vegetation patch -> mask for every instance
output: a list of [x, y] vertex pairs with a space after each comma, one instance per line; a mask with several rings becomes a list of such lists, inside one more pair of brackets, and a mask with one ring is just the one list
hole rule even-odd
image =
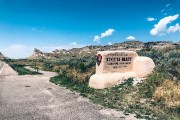
[[101, 105], [108, 108], [124, 111], [124, 113], [128, 115], [130, 113], [135, 113], [137, 118], [154, 119], [158, 118], [159, 119], [167, 120], [171, 118], [176, 118], [177, 116], [177, 114], [173, 115], [165, 113], [160, 108], [159, 110], [157, 106], [153, 106], [151, 99], [145, 99], [144, 97], [144, 102], [142, 101], [143, 97], [139, 98], [140, 95], [138, 91], [139, 91], [137, 86], [132, 86], [133, 82], [133, 80], [132, 78], [128, 79], [122, 84], [115, 86], [111, 88], [101, 89], [103, 90], [97, 90], [89, 87], [88, 85], [88, 81], [78, 82], [79, 81], [74, 81], [73, 78], [70, 78], [64, 74], [61, 74], [61, 75], [50, 78], [52, 79], [49, 80], [57, 85], [65, 87], [73, 91], [75, 91], [79, 93], [80, 95], [88, 98], [93, 102], [97, 104]]
[[[178, 106], [180, 109], [180, 82], [176, 82], [171, 80], [165, 80], [160, 87], [158, 87], [155, 91], [153, 95], [153, 99], [157, 101], [163, 101], [163, 102], [167, 107], [171, 107]], [[180, 112], [180, 111], [178, 111], [176, 112]]]
[[34, 71], [32, 71], [23, 67], [26, 67], [22, 65], [18, 65], [14, 64], [10, 66], [14, 69], [14, 70], [18, 72], [18, 75], [34, 75], [41, 74], [41, 73]]
[[[8, 63], [10, 67], [11, 66], [14, 70], [18, 72], [18, 75], [36, 75], [43, 74], [39, 72], [39, 68], [35, 65], [37, 64], [26, 59], [18, 59], [20, 60], [14, 59], [4, 59], [3, 61], [7, 63], [7, 65]], [[30, 66], [36, 70], [32, 71], [28, 69], [25, 68], [25, 66]]]
[[101, 105], [105, 107], [123, 111], [127, 115], [130, 113], [135, 113], [137, 118], [154, 119], [171, 120], [179, 120], [180, 116], [180, 102], [179, 104], [180, 96], [179, 92], [180, 78], [180, 61], [179, 57], [180, 55], [180, 51], [179, 47], [175, 48], [165, 48], [160, 50], [144, 49], [137, 52], [141, 56], [146, 56], [152, 58], [156, 65], [156, 67], [152, 74], [149, 75], [144, 81], [140, 83], [135, 86], [132, 85], [133, 79], [131, 78], [127, 79], [123, 84], [101, 90], [92, 89], [88, 85], [88, 81], [91, 75], [95, 73], [95, 66], [96, 60], [95, 56], [75, 57], [70, 57], [55, 59], [36, 59], [32, 60], [28, 59], [16, 60], [11, 60], [11, 64], [37, 66], [39, 69], [56, 72], [60, 75], [51, 78], [50, 81], [57, 85], [65, 87], [73, 91], [77, 92], [81, 95], [88, 98], [95, 103]]

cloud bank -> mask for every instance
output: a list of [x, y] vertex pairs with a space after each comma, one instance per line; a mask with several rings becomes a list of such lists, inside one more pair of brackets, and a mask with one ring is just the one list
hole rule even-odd
[[8, 46], [8, 47], [1, 50], [4, 55], [11, 58], [24, 58], [31, 54], [33, 49], [30, 48], [24, 45], [20, 44], [15, 44]]
[[167, 30], [167, 33], [173, 33], [177, 31], [180, 31], [180, 27], [178, 23], [174, 26], [170, 26]]
[[165, 17], [158, 22], [158, 23], [154, 25], [154, 27], [150, 32], [150, 34], [154, 36], [159, 35], [160, 36], [168, 34], [166, 33], [170, 33], [174, 32], [179, 31], [180, 27], [179, 29], [179, 25], [178, 22], [175, 26], [171, 26], [167, 28], [167, 25], [171, 23], [176, 20], [179, 16], [179, 14], [175, 14], [177, 15]]

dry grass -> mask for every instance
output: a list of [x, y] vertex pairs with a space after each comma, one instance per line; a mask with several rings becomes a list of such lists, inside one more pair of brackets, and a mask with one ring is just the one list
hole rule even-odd
[[180, 82], [178, 82], [170, 80], [165, 80], [162, 85], [163, 86], [159, 87], [156, 89], [154, 94], [153, 97], [154, 100], [158, 100], [162, 99], [164, 103], [165, 104], [169, 107], [180, 107]]
[[53, 66], [52, 70], [55, 71], [62, 70], [60, 71], [65, 71], [67, 69], [67, 65], [62, 65], [60, 66]]
[[95, 67], [90, 68], [88, 71], [87, 71], [83, 73], [82, 73], [78, 71], [74, 68], [69, 70], [68, 71], [67, 75], [71, 78], [73, 78], [78, 81], [81, 82], [85, 80], [90, 78], [90, 76], [94, 73], [95, 69]]

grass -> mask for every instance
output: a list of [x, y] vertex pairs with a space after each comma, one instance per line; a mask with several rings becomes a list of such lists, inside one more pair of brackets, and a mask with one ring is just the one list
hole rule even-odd
[[177, 82], [170, 80], [165, 80], [161, 86], [156, 89], [153, 95], [153, 99], [157, 101], [163, 100], [164, 104], [168, 107], [170, 107], [179, 106], [179, 112], [180, 114], [180, 83], [178, 82]]
[[[140, 95], [139, 89], [135, 86], [132, 86], [133, 79], [131, 78], [129, 79], [125, 82], [124, 83], [111, 88], [101, 89], [103, 90], [97, 90], [89, 87], [88, 85], [88, 81], [78, 82], [69, 77], [64, 74], [61, 74], [61, 75], [50, 78], [52, 79], [49, 80], [57, 85], [65, 87], [73, 91], [74, 91], [78, 92], [81, 96], [89, 98], [91, 101], [95, 103], [103, 106], [109, 108], [113, 109], [118, 110], [124, 111], [125, 114], [131, 113], [135, 113], [137, 118], [152, 119], [157, 119], [155, 118], [166, 120], [168, 120], [172, 118], [176, 118], [175, 119], [179, 117], [177, 114], [171, 114], [167, 112], [162, 111], [162, 110], [157, 108], [157, 104], [153, 103], [150, 99], [143, 98], [147, 101], [145, 102], [141, 102], [142, 98], [143, 97], [139, 97]], [[178, 108], [175, 109], [179, 110]]]
[[18, 72], [18, 75], [34, 75], [41, 74], [34, 71], [30, 71], [29, 69], [23, 68], [26, 66], [22, 65], [18, 65], [15, 64], [11, 65], [14, 70]]
[[80, 95], [88, 98], [95, 103], [101, 105], [105, 107], [114, 109], [124, 111], [124, 114], [135, 113], [137, 118], [143, 118], [148, 120], [155, 119], [160, 120], [158, 119], [167, 120], [180, 120], [180, 92], [179, 94], [180, 88], [180, 60], [179, 62], [180, 49], [178, 48], [176, 49], [169, 49], [162, 51], [151, 50], [147, 51], [147, 50], [138, 51], [138, 54], [142, 56], [147, 56], [153, 59], [156, 65], [154, 72], [150, 75], [141, 83], [137, 84], [136, 86], [132, 86], [133, 79], [129, 79], [124, 83], [111, 88], [107, 88], [102, 90], [98, 90], [88, 87], [88, 81], [91, 75], [95, 73], [95, 57], [79, 58], [64, 58], [61, 60], [13, 60], [9, 61], [14, 64], [21, 65], [28, 65], [32, 66], [36, 65], [39, 69], [56, 72], [60, 75], [56, 76], [50, 79], [50, 81], [60, 86], [66, 87], [66, 88], [79, 93]]

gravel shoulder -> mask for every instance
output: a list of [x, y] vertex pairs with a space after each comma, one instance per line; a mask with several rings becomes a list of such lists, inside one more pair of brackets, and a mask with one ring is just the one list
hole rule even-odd
[[12, 68], [5, 64], [1, 74], [0, 75], [0, 120], [122, 120], [133, 120], [136, 118], [132, 116], [134, 115], [125, 116], [122, 112], [118, 112], [113, 110], [103, 108], [92, 103], [87, 99], [81, 97], [77, 94], [62, 87], [57, 86], [49, 82], [50, 77], [57, 75], [51, 72], [43, 72], [43, 75], [30, 75], [18, 76], [16, 72]]

